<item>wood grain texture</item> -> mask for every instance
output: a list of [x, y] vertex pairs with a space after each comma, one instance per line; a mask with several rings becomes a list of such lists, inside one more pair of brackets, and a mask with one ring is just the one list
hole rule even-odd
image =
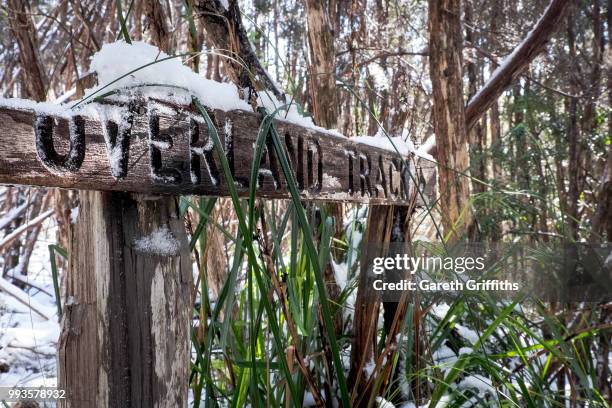
[[[58, 349], [59, 353], [59, 386], [67, 390], [68, 399], [61, 402], [61, 407], [137, 408], [160, 407], [187, 407], [187, 393], [190, 357], [189, 352], [190, 302], [192, 281], [188, 242], [174, 197], [146, 197], [121, 193], [85, 191], [81, 193], [79, 216], [72, 235], [70, 252], [70, 265], [66, 279], [67, 294]], [[163, 255], [138, 245], [138, 241], [153, 234], [161, 229], [171, 234], [177, 247], [175, 253]]]
[[[217, 153], [214, 149], [205, 121], [188, 107], [178, 107], [155, 101], [125, 106], [90, 105], [82, 116], [63, 118], [29, 110], [18, 110], [0, 106], [0, 183], [33, 185], [87, 190], [118, 191], [141, 193], [227, 196], [228, 192]], [[418, 184], [423, 189], [433, 177], [433, 167], [418, 161], [412, 156], [402, 158], [390, 151], [352, 142], [347, 138], [278, 120], [275, 124], [287, 153], [303, 199], [310, 200], [408, 205], [407, 199]], [[223, 144], [240, 194], [247, 195], [257, 133], [262, 119], [261, 115], [239, 110], [231, 111], [209, 110], [210, 115]], [[257, 196], [267, 198], [290, 198], [286, 182], [269, 136], [258, 177]]]

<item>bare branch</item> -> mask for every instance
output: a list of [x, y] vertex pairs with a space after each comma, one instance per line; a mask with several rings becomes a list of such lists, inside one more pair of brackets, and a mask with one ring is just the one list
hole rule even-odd
[[552, 0], [540, 19], [533, 28], [511, 54], [504, 59], [499, 68], [494, 71], [490, 78], [480, 90], [470, 99], [465, 110], [466, 124], [469, 130], [502, 93], [518, 76], [522, 74], [532, 61], [542, 50], [551, 37], [555, 33], [568, 10], [572, 2], [567, 0]]
[[4, 248], [11, 243], [23, 233], [28, 230], [35, 227], [41, 223], [47, 218], [53, 214], [54, 210], [48, 210], [41, 214], [27, 223], [22, 225], [9, 234], [4, 237], [0, 242], [0, 249]]

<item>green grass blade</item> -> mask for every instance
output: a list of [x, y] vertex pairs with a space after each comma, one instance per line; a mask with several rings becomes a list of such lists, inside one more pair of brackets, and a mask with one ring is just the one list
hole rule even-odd
[[304, 240], [310, 259], [314, 271], [323, 317], [325, 327], [332, 352], [332, 356], [340, 390], [342, 403], [344, 407], [350, 407], [349, 403], [348, 388], [345, 379], [333, 322], [324, 282], [322, 271], [315, 246], [312, 239], [312, 232], [301, 203], [299, 194], [292, 170], [289, 165], [285, 150], [273, 125], [271, 127], [271, 134], [276, 152], [284, 174], [298, 218], [299, 223], [304, 233]]
[[249, 228], [242, 209], [232, 174], [220, 140], [215, 127], [206, 110], [201, 104], [198, 99], [194, 97], [193, 100], [195, 106], [206, 122], [208, 126], [209, 134], [212, 138], [218, 158], [221, 163], [223, 172], [238, 220], [239, 227], [242, 231], [249, 262], [252, 266], [260, 290], [262, 294], [261, 301], [269, 318], [269, 323], [270, 327], [281, 364], [294, 403], [297, 407], [301, 405], [301, 401], [298, 400], [298, 394], [286, 361], [283, 354], [285, 348], [282, 342], [281, 332], [276, 319], [275, 310], [270, 303], [267, 297], [267, 290], [262, 278], [261, 273], [254, 250], [253, 239], [254, 231]]
[[128, 28], [127, 30], [126, 20], [123, 14], [122, 8], [122, 4], [121, 0], [116, 0], [117, 18], [118, 18], [123, 38], [126, 43], [130, 44], [132, 43], [130, 38]]
[[61, 256], [67, 260], [68, 258], [68, 254], [66, 250], [55, 244], [48, 245], [48, 247], [50, 258], [50, 263], [55, 296], [58, 313], [58, 319], [61, 320], [62, 315], [63, 311], [62, 310], [60, 290], [59, 282], [58, 269], [56, 261], [56, 254]]

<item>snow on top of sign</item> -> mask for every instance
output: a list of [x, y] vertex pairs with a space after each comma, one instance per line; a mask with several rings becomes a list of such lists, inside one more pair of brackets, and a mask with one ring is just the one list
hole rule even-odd
[[382, 132], [378, 132], [375, 136], [360, 136], [350, 139], [355, 142], [395, 152], [399, 152], [400, 155], [406, 156], [415, 152], [414, 144], [406, 137], [401, 136], [393, 137], [389, 137]]
[[[240, 99], [237, 87], [229, 83], [223, 83], [207, 79], [199, 75], [183, 64], [179, 57], [171, 57], [154, 46], [143, 42], [135, 42], [128, 44], [123, 41], [107, 43], [92, 57], [90, 70], [97, 72], [99, 86], [85, 90], [85, 97], [100, 96], [112, 91], [118, 91], [112, 96], [117, 100], [128, 100], [136, 90], [142, 96], [165, 100], [180, 105], [187, 105], [191, 103], [191, 97], [196, 96], [207, 107], [226, 111], [233, 110], [241, 110], [252, 111], [251, 106], [244, 100]], [[76, 109], [69, 109], [67, 105], [60, 105], [56, 103], [39, 103], [29, 100], [15, 98], [11, 99], [0, 98], [0, 106], [23, 110], [33, 110], [39, 113], [67, 117], [77, 114], [105, 120], [114, 120], [118, 125], [122, 123], [126, 108], [109, 105], [81, 105]], [[289, 122], [334, 136], [346, 138], [336, 130], [315, 126], [311, 118], [303, 115], [298, 111], [298, 106], [294, 102], [287, 108], [275, 96], [268, 92], [261, 91], [258, 95], [258, 105], [264, 107], [270, 113], [276, 112], [277, 119]], [[394, 152], [398, 151], [405, 156], [412, 153], [429, 160], [434, 160], [431, 156], [420, 150], [416, 150], [410, 140], [406, 136], [388, 138], [382, 131], [374, 136], [362, 136], [351, 138], [352, 141]], [[115, 163], [119, 163], [118, 154], [112, 154], [110, 158]]]
[[[115, 90], [120, 91], [136, 87], [143, 95], [165, 100], [169, 100], [180, 105], [189, 104], [192, 96], [196, 96], [206, 107], [227, 111], [237, 109], [251, 111], [250, 105], [244, 100], [240, 99], [237, 87], [229, 83], [222, 83], [204, 78], [182, 64], [180, 58], [171, 57], [154, 46], [143, 42], [133, 42], [129, 45], [123, 41], [105, 44], [92, 58], [90, 70], [97, 71], [99, 86], [86, 91], [86, 97], [95, 93], [99, 95]], [[287, 110], [279, 110], [277, 117], [282, 120], [337, 136], [342, 136], [339, 132], [315, 126], [311, 118], [303, 116], [298, 110], [296, 104], [292, 103]], [[264, 107], [270, 114], [285, 105], [269, 92], [259, 91], [257, 104]]]
[[77, 115], [79, 115], [101, 120], [112, 120], [119, 124], [123, 120], [121, 119], [127, 110], [125, 107], [109, 105], [93, 104], [81, 105], [72, 110], [68, 104], [61, 104], [57, 101], [43, 102], [37, 102], [29, 99], [13, 98], [0, 98], [0, 107], [5, 108], [26, 111], [33, 111], [38, 115], [50, 115], [68, 119]]
[[73, 116], [73, 113], [65, 106], [47, 102], [38, 102], [26, 99], [16, 98], [0, 98], [0, 106], [6, 108], [20, 110], [27, 110], [25, 111], [33, 110], [41, 114], [53, 115], [67, 118]]
[[392, 136], [388, 137], [384, 132], [380, 131], [374, 136], [360, 136], [351, 138], [352, 141], [387, 150], [395, 153], [398, 152], [403, 156], [411, 154], [435, 163], [434, 157], [427, 152], [435, 145], [435, 137], [433, 136], [427, 139], [421, 147], [417, 149], [407, 135], [397, 136]]
[[435, 135], [432, 135], [426, 139], [416, 151], [415, 154], [420, 157], [424, 158], [431, 161], [435, 161], [435, 160], [431, 154], [429, 153], [436, 145]]
[[150, 235], [139, 238], [134, 242], [134, 246], [137, 251], [159, 255], [164, 256], [173, 256], [178, 254], [180, 245], [178, 241], [170, 231], [167, 226], [163, 226], [153, 231]]
[[123, 41], [104, 44], [100, 50], [92, 57], [90, 69], [98, 74], [99, 87], [86, 90], [86, 95], [90, 95], [103, 89], [101, 93], [146, 85], [154, 89], [143, 88], [144, 95], [155, 93], [160, 97], [169, 96], [177, 98], [177, 102], [185, 103], [185, 99], [190, 102], [189, 93], [193, 94], [202, 100], [209, 107], [223, 110], [242, 109], [250, 109], [247, 102], [240, 99], [237, 88], [231, 84], [217, 82], [203, 78], [181, 63], [180, 58], [171, 58], [155, 46], [142, 42], [134, 42], [130, 44]]

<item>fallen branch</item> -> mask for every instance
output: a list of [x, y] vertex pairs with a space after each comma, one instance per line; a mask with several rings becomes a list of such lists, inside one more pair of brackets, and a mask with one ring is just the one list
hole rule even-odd
[[7, 276], [15, 280], [19, 281], [19, 283], [23, 284], [41, 292], [51, 297], [55, 296], [54, 295], [42, 287], [36, 284], [31, 282], [27, 280], [27, 275], [23, 275], [19, 273], [8, 273]]
[[13, 297], [18, 301], [23, 304], [42, 317], [46, 320], [52, 320], [56, 318], [53, 315], [48, 313], [43, 306], [38, 303], [37, 301], [24, 292], [19, 288], [6, 280], [2, 277], [0, 277], [0, 289], [9, 295]]
[[37, 226], [54, 213], [54, 210], [47, 210], [47, 211], [39, 215], [27, 223], [17, 228], [13, 231], [5, 236], [0, 242], [0, 249], [2, 249], [9, 245], [23, 233]]
[[552, 35], [562, 25], [561, 21], [564, 17], [572, 2], [567, 0], [552, 0], [541, 17], [533, 28], [511, 54], [504, 59], [485, 84], [469, 101], [465, 111], [466, 125], [469, 130], [514, 80], [518, 76], [522, 74], [532, 61], [541, 51]]
[[0, 220], [0, 230], [4, 229], [8, 225], [15, 220], [29, 207], [31, 203], [28, 200], [18, 207], [16, 207], [7, 212]]
[[[571, 2], [564, 0], [552, 0], [544, 13], [533, 28], [511, 54], [506, 57], [483, 86], [469, 101], [465, 110], [466, 126], [468, 130], [475, 125], [478, 120], [510, 85], [519, 76], [524, 72], [531, 62], [541, 51], [552, 35], [557, 29]], [[431, 136], [419, 150], [424, 153], [436, 156], [436, 149], [435, 136]], [[492, 61], [497, 64], [496, 60]]]

